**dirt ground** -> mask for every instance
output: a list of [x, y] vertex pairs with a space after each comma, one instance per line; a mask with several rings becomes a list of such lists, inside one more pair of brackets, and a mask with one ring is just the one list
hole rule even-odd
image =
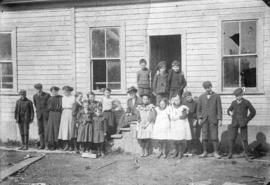
[[[249, 185], [257, 185], [264, 184], [261, 180], [266, 178], [265, 182], [270, 182], [270, 162], [248, 162], [241, 158], [236, 158], [232, 160], [223, 159], [217, 160], [212, 158], [200, 159], [196, 156], [183, 159], [179, 161], [172, 159], [158, 159], [154, 156], [144, 158], [122, 153], [115, 153], [107, 155], [103, 158], [95, 159], [82, 158], [77, 154], [58, 154], [48, 153], [44, 158], [31, 165], [22, 172], [14, 175], [2, 182], [3, 185], [29, 184], [36, 183], [46, 183], [46, 185], [84, 185], [88, 184], [99, 185], [187, 185], [192, 182], [205, 181], [211, 181], [213, 185], [221, 185], [227, 182], [241, 183]], [[0, 150], [1, 164], [0, 170], [2, 170], [21, 160], [29, 153], [13, 151], [6, 151]], [[34, 156], [40, 154], [36, 153], [30, 153]], [[138, 160], [138, 166], [135, 162], [136, 157]]]

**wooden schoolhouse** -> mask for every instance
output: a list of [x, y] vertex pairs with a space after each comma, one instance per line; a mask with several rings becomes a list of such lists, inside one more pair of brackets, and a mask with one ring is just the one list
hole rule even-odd
[[[233, 90], [238, 87], [245, 87], [245, 97], [251, 101], [257, 110], [257, 116], [249, 123], [249, 142], [255, 141], [257, 135], [266, 137], [266, 142], [270, 143], [270, 19], [270, 12], [269, 1], [265, 0], [139, 0], [0, 0], [0, 124], [0, 139], [3, 143], [8, 140], [19, 140], [19, 132], [14, 119], [14, 110], [15, 102], [19, 97], [17, 92], [21, 89], [26, 89], [30, 100], [35, 92], [33, 87], [34, 83], [42, 83], [46, 92], [53, 84], [60, 87], [67, 85], [74, 86], [76, 91], [88, 92], [93, 91], [98, 95], [97, 100], [102, 93], [101, 89], [109, 86], [112, 90], [113, 97], [120, 99], [124, 107], [127, 99], [126, 91], [129, 86], [136, 86], [136, 73], [139, 69], [139, 60], [144, 57], [148, 62], [148, 66], [154, 74], [158, 61], [165, 60], [170, 68], [172, 60], [178, 59], [181, 63], [181, 69], [187, 80], [187, 85], [186, 89], [192, 92], [194, 96], [199, 96], [203, 91], [202, 82], [206, 80], [212, 80], [214, 91], [221, 95], [224, 115], [223, 120], [224, 125], [220, 132], [224, 131], [231, 120], [226, 114], [226, 110], [234, 98], [232, 94]], [[31, 124], [30, 135], [32, 139], [37, 138], [37, 122]]]

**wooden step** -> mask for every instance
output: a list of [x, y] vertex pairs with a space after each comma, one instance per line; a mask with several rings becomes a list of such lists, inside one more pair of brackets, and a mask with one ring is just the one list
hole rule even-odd
[[128, 132], [132, 129], [129, 128], [120, 128], [120, 131]]
[[110, 138], [117, 139], [121, 139], [123, 137], [122, 134], [115, 134], [110, 136], [112, 137]]

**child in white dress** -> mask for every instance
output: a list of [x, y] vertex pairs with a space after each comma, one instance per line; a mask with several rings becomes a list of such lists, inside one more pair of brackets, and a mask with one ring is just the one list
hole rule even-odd
[[154, 107], [154, 105], [150, 103], [149, 95], [143, 95], [142, 98], [142, 105], [138, 105], [137, 109], [138, 113], [137, 136], [137, 138], [141, 146], [142, 152], [141, 157], [145, 157], [149, 155], [149, 151], [150, 143], [152, 136], [153, 126], [155, 121], [156, 113]]
[[152, 139], [158, 140], [160, 153], [158, 156], [159, 159], [163, 154], [164, 158], [168, 157], [167, 156], [166, 150], [167, 148], [167, 140], [169, 135], [170, 127], [170, 121], [168, 109], [168, 102], [167, 98], [161, 98], [161, 99], [159, 102], [159, 107], [156, 107], [155, 109], [157, 114], [153, 130]]
[[171, 121], [171, 126], [169, 135], [169, 139], [173, 141], [174, 142], [175, 152], [176, 150], [174, 157], [178, 157], [180, 160], [183, 156], [183, 151], [185, 151], [186, 143], [187, 140], [192, 140], [190, 128], [187, 115], [188, 115], [189, 108], [185, 105], [181, 105], [181, 100], [178, 94], [176, 96], [172, 98], [171, 103], [172, 101], [172, 104], [169, 108], [170, 119]]

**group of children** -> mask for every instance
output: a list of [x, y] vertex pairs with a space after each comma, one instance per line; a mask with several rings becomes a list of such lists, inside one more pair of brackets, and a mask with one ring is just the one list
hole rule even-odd
[[[222, 109], [220, 96], [212, 91], [212, 85], [210, 81], [203, 82], [203, 87], [205, 91], [195, 102], [190, 91], [183, 92], [186, 85], [186, 81], [180, 69], [180, 61], [173, 61], [170, 69], [168, 72], [166, 62], [163, 61], [158, 64], [158, 68], [151, 84], [151, 72], [146, 66], [146, 60], [142, 59], [140, 61], [141, 68], [137, 75], [137, 84], [138, 90], [134, 87], [130, 87], [127, 92], [130, 97], [127, 101], [127, 108], [125, 113], [119, 100], [111, 99], [111, 91], [108, 87], [104, 89], [104, 95], [100, 101], [95, 101], [95, 94], [91, 92], [87, 94], [87, 98], [83, 100], [83, 95], [80, 91], [72, 95], [73, 88], [69, 86], [63, 86], [63, 96], [58, 94], [59, 88], [55, 86], [51, 87], [51, 95], [42, 91], [42, 84], [37, 84], [34, 86], [37, 91], [33, 98], [36, 109], [39, 129], [40, 141], [40, 148], [57, 149], [59, 139], [64, 143], [63, 150], [72, 150], [86, 152], [96, 148], [99, 156], [104, 155], [105, 149], [104, 142], [109, 140], [111, 135], [117, 133], [121, 133], [121, 128], [126, 127], [133, 121], [137, 121], [137, 139], [139, 140], [142, 150], [142, 157], [148, 156], [150, 152], [151, 139], [158, 140], [160, 151], [158, 157], [162, 156], [167, 157], [167, 149], [168, 141], [172, 141], [175, 149], [175, 157], [181, 158], [187, 147], [190, 151], [194, 143], [194, 140], [198, 139], [197, 127], [201, 127], [201, 133], [203, 149], [202, 157], [207, 157], [207, 149], [208, 137], [213, 142], [214, 156], [220, 158], [218, 151], [218, 126], [222, 124]], [[228, 115], [232, 116], [232, 123], [229, 127], [230, 139], [228, 158], [232, 158], [232, 151], [235, 139], [240, 128], [243, 145], [247, 158], [247, 123], [255, 116], [256, 112], [251, 103], [242, 97], [243, 92], [242, 88], [237, 88], [234, 93], [236, 100], [232, 104], [228, 110]], [[22, 90], [20, 92], [21, 98], [16, 102], [15, 118], [19, 125], [20, 131], [22, 138], [22, 145], [21, 149], [28, 149], [28, 137], [29, 124], [34, 120], [34, 115], [32, 102], [26, 98], [26, 91]], [[150, 103], [153, 94], [155, 96], [156, 106]]]

